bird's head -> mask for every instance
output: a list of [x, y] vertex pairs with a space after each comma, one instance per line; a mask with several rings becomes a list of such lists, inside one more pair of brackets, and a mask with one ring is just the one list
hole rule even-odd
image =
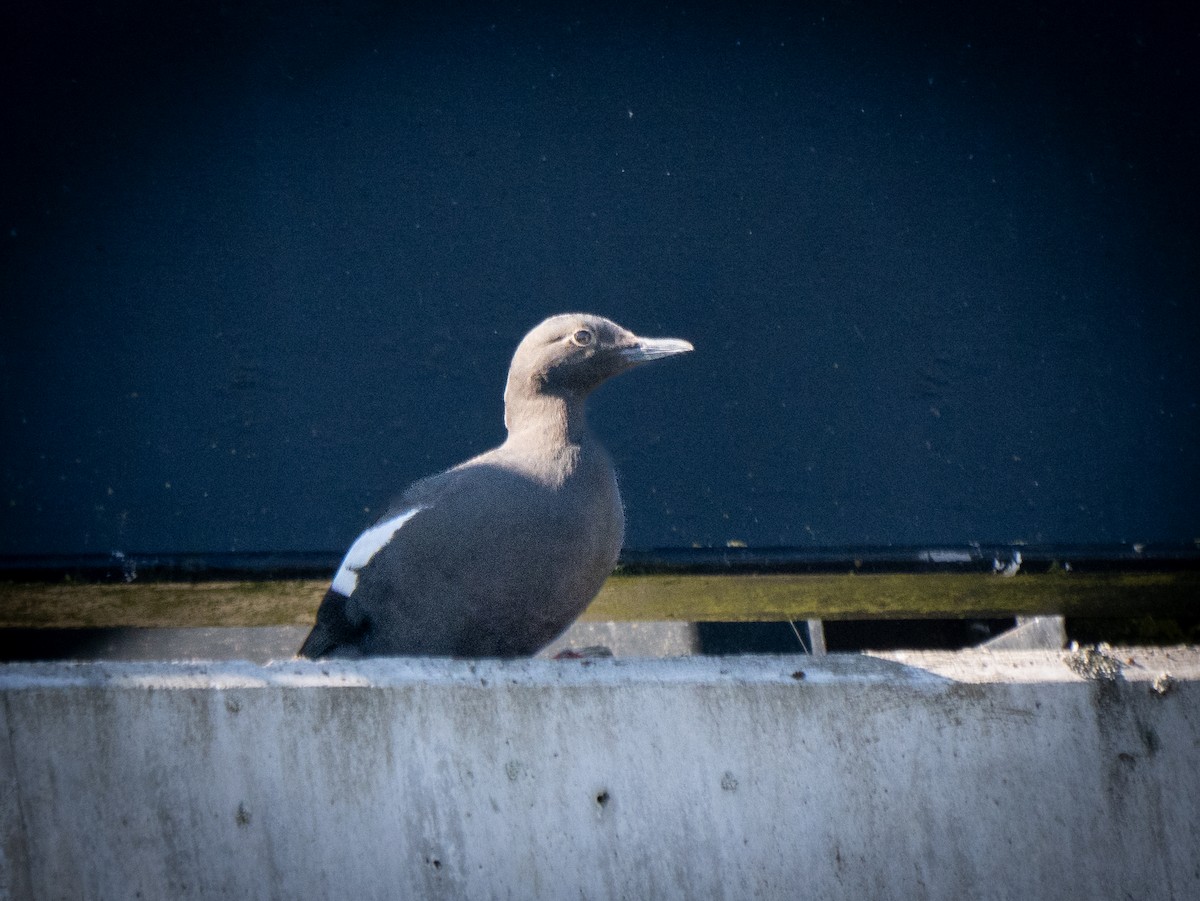
[[518, 345], [511, 364], [505, 394], [506, 410], [510, 411], [523, 400], [543, 395], [581, 401], [607, 379], [642, 363], [691, 351], [694, 347], [685, 340], [669, 338], [642, 338], [605, 318], [588, 314], [561, 314], [545, 320], [529, 332]]

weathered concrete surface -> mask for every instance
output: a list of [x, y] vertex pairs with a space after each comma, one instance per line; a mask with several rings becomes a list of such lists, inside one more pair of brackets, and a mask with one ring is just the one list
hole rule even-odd
[[1018, 616], [1014, 627], [983, 643], [983, 647], [993, 651], [1026, 650], [1054, 650], [1061, 649], [1068, 643], [1064, 616], [1038, 616], [1028, 617]]
[[552, 657], [561, 652], [599, 646], [608, 648], [614, 657], [677, 657], [696, 653], [700, 650], [695, 623], [654, 621], [629, 622], [577, 621], [537, 656]]
[[0, 670], [0, 898], [796, 898], [1200, 898], [1200, 654], [1182, 650], [1102, 655], [1030, 652], [712, 659], [485, 662], [410, 660], [276, 664], [11, 664]]
[[293, 657], [311, 628], [307, 626], [254, 627], [196, 627], [174, 628], [113, 627], [91, 628], [0, 628], [0, 661], [100, 660], [147, 661], [241, 660], [261, 663]]
[[[186, 661], [242, 660], [260, 663], [293, 658], [310, 630], [311, 626], [262, 626], [254, 627], [197, 627], [175, 628], [112, 627], [96, 628], [0, 628], [0, 662], [66, 660]], [[566, 650], [605, 646], [617, 657], [656, 657], [688, 655], [699, 650], [695, 624], [682, 622], [575, 622], [564, 634], [538, 655], [547, 658]]]

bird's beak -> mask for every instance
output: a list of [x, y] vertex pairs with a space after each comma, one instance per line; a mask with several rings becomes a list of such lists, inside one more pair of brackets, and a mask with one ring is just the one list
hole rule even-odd
[[638, 364], [692, 351], [694, 346], [686, 340], [670, 338], [637, 338], [636, 343], [623, 347], [619, 352], [621, 358], [631, 365]]

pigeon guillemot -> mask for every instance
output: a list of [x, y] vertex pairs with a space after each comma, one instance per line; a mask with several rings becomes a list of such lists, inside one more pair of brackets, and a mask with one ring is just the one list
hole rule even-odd
[[624, 533], [623, 509], [610, 456], [586, 427], [585, 398], [605, 380], [638, 364], [693, 350], [686, 340], [641, 338], [606, 319], [594, 315], [564, 314], [547, 319], [523, 337], [512, 360], [504, 396], [507, 439], [502, 445], [411, 486], [387, 512], [352, 544], [318, 610], [316, 624], [298, 653], [308, 658], [392, 655], [529, 656], [558, 636], [595, 597], [617, 560]]

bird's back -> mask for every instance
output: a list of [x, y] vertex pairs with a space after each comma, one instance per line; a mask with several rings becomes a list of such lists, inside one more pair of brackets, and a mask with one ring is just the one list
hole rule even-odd
[[559, 635], [593, 599], [617, 560], [623, 536], [623, 514], [612, 465], [605, 450], [591, 440], [559, 449], [553, 458], [539, 459], [505, 445], [448, 471], [414, 484], [374, 529], [404, 520], [357, 571], [348, 596], [332, 588], [321, 605], [316, 626], [300, 651], [305, 657], [404, 654], [471, 656], [515, 656], [532, 654]]

